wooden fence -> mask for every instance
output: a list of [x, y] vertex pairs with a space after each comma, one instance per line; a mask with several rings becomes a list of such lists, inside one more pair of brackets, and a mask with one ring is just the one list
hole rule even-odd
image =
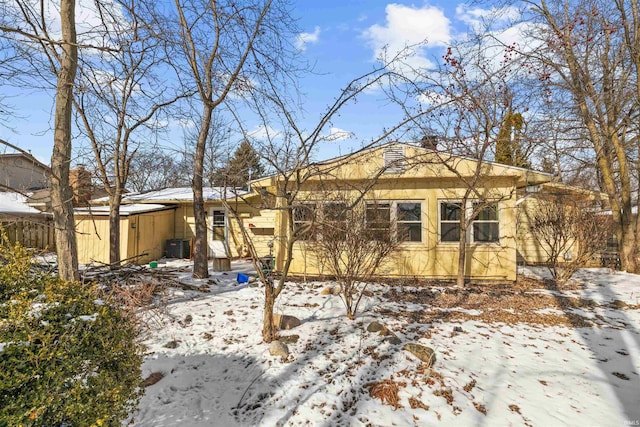
[[53, 222], [50, 218], [43, 219], [37, 218], [16, 218], [0, 217], [0, 228], [11, 243], [20, 242], [24, 247], [42, 250], [55, 251], [55, 240]]

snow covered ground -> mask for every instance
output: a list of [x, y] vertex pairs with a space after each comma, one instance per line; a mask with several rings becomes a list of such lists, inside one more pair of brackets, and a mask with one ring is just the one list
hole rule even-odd
[[[319, 292], [329, 283], [290, 283], [277, 302], [276, 311], [300, 318], [301, 326], [280, 333], [284, 336], [299, 335], [297, 342], [288, 344], [291, 353], [286, 361], [269, 355], [269, 346], [261, 341], [263, 288], [236, 284], [236, 272], [250, 272], [249, 263], [233, 262], [233, 272], [212, 274], [213, 282], [196, 282], [209, 285], [209, 293], [172, 289], [163, 318], [154, 317], [146, 341], [150, 353], [143, 366], [143, 376], [158, 372], [164, 377], [148, 388], [134, 417], [134, 426], [265, 426], [288, 425], [331, 426], [342, 425], [383, 426], [444, 425], [617, 426], [640, 425], [640, 276], [603, 270], [581, 270], [571, 287], [559, 290], [527, 277], [542, 275], [542, 270], [526, 269], [522, 283], [512, 287], [477, 287], [467, 290], [421, 284], [372, 285], [356, 321], [347, 321], [340, 297]], [[404, 342], [415, 342], [435, 349], [437, 360], [430, 370], [408, 351], [365, 329], [373, 319], [384, 324]], [[378, 382], [397, 388], [398, 402], [394, 406], [370, 394]]]

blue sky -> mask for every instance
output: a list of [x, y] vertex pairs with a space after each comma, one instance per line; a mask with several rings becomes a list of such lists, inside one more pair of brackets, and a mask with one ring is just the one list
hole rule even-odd
[[[313, 127], [322, 113], [350, 80], [372, 69], [378, 48], [385, 45], [398, 49], [407, 43], [415, 43], [427, 38], [428, 46], [415, 57], [416, 64], [429, 64], [441, 57], [448, 44], [465, 32], [465, 27], [483, 14], [481, 10], [467, 7], [462, 4], [445, 0], [425, 2], [420, 1], [391, 3], [378, 0], [296, 0], [293, 15], [299, 18], [298, 24], [303, 33], [298, 41], [302, 54], [314, 67], [315, 73], [304, 78], [301, 83], [308, 127]], [[37, 93], [22, 92], [10, 100], [19, 117], [11, 120], [11, 129], [3, 129], [3, 138], [31, 152], [42, 161], [49, 164], [52, 142], [52, 109], [50, 97]], [[348, 151], [360, 141], [377, 135], [384, 126], [392, 125], [398, 118], [398, 113], [389, 107], [379, 94], [373, 92], [360, 97], [358, 103], [347, 108], [333, 123], [333, 127], [353, 133], [355, 137], [323, 146], [323, 151], [316, 155], [320, 158], [328, 158]]]

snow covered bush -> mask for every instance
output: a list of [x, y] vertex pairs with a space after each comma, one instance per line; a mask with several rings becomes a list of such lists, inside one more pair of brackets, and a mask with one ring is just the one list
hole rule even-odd
[[143, 349], [138, 340], [137, 328], [120, 309], [94, 287], [78, 283], [70, 283], [62, 281], [32, 264], [30, 254], [19, 245], [9, 247], [0, 245], [0, 260], [3, 265], [0, 269], [0, 425], [71, 426], [118, 425], [136, 405], [141, 393], [139, 386]]

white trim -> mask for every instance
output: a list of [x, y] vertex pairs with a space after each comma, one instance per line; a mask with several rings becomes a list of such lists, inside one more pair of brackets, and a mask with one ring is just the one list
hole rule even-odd
[[[497, 204], [496, 211], [497, 220], [477, 220], [482, 223], [492, 223], [497, 222], [498, 226], [498, 240], [494, 241], [477, 241], [475, 240], [473, 224], [477, 221], [470, 221], [466, 233], [466, 244], [473, 245], [501, 245], [500, 229], [503, 227], [500, 220], [501, 216], [500, 213], [501, 207], [499, 201], [489, 201], [485, 204]], [[437, 199], [437, 219], [438, 223], [437, 228], [438, 233], [437, 240], [438, 244], [447, 245], [454, 245], [459, 243], [459, 239], [454, 241], [442, 241], [442, 227], [441, 205], [444, 203], [448, 203], [452, 204], [456, 203], [463, 204], [463, 199]], [[468, 199], [465, 206], [460, 208], [465, 208], [466, 218], [470, 218], [473, 213], [473, 203], [483, 203], [478, 199]], [[453, 223], [454, 221], [451, 221], [447, 220], [446, 223]], [[459, 225], [459, 220], [455, 221]]]

